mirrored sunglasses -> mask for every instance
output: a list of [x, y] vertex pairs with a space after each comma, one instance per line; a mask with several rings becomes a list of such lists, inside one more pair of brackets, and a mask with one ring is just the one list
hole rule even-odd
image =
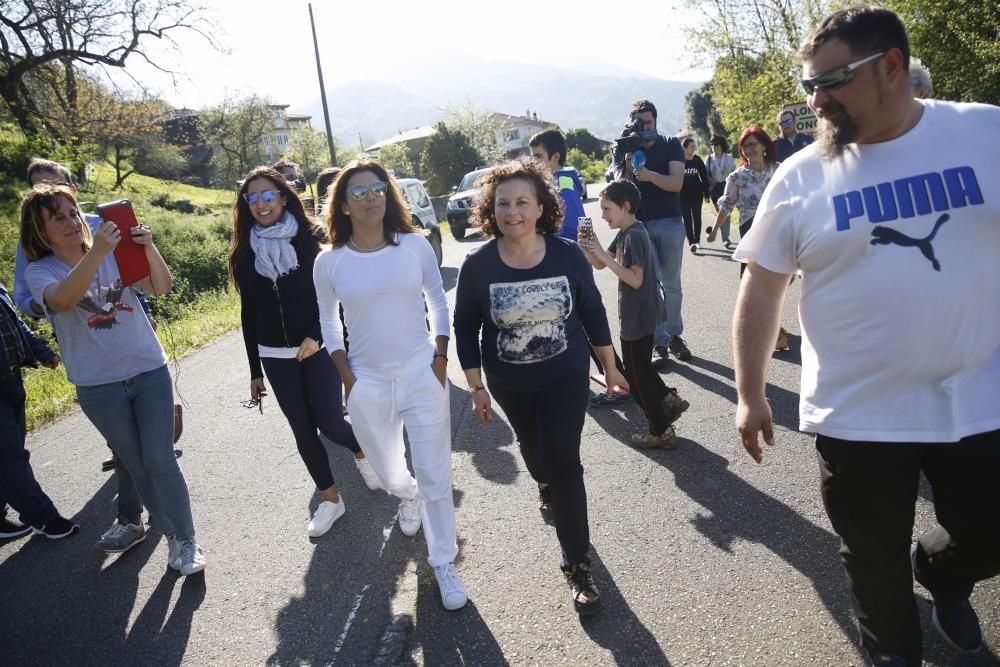
[[273, 203], [280, 193], [277, 191], [271, 190], [267, 190], [260, 193], [246, 193], [242, 196], [248, 205], [255, 205], [259, 200], [263, 200], [264, 203]]
[[779, 121], [779, 126], [784, 127], [790, 126], [794, 124], [796, 119], [792, 118], [787, 118]]
[[861, 60], [832, 69], [815, 77], [800, 80], [802, 87], [806, 94], [811, 96], [817, 91], [829, 92], [837, 89], [847, 84], [852, 80], [854, 71], [862, 65], [876, 60], [884, 56], [886, 52], [881, 52], [867, 57]]
[[374, 196], [378, 198], [385, 198], [388, 185], [387, 182], [377, 181], [368, 185], [364, 185], [360, 184], [352, 186], [348, 189], [349, 196], [356, 200], [363, 200], [367, 197], [369, 192]]

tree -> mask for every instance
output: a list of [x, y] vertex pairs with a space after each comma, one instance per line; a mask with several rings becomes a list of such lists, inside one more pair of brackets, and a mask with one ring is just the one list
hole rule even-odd
[[145, 50], [151, 39], [165, 39], [182, 30], [193, 30], [212, 42], [209, 35], [214, 29], [206, 19], [205, 10], [187, 0], [0, 0], [0, 95], [12, 117], [26, 135], [35, 135], [41, 130], [38, 121], [43, 111], [32, 92], [43, 81], [59, 73], [60, 88], [58, 97], [65, 110], [76, 110], [78, 106], [78, 67], [95, 65], [115, 69], [124, 69], [129, 58], [136, 55], [162, 70], [167, 71], [152, 60]]
[[[799, 90], [796, 78], [800, 65], [794, 55], [804, 37], [829, 11], [839, 0], [688, 0], [690, 6], [701, 12], [704, 23], [692, 33], [703, 61], [714, 62], [715, 68], [710, 87], [712, 103], [718, 113], [719, 129], [728, 129], [731, 141], [749, 124], [759, 124], [772, 134], [777, 131], [776, 114], [785, 104], [802, 100], [805, 95]], [[712, 130], [711, 114], [707, 112], [701, 124], [700, 113], [707, 110], [692, 108], [687, 123], [697, 131]], [[692, 104], [705, 101], [692, 99]]]
[[379, 149], [377, 159], [387, 170], [393, 170], [397, 178], [403, 178], [414, 177], [416, 173], [415, 166], [409, 156], [409, 152], [405, 144], [400, 143], [386, 145]]
[[713, 135], [727, 136], [728, 134], [713, 101], [714, 86], [711, 81], [705, 83], [699, 88], [688, 93], [685, 98], [685, 123], [688, 130], [693, 133], [702, 145], [707, 145]]
[[785, 104], [802, 99], [803, 95], [791, 73], [796, 63], [790, 53], [782, 51], [772, 51], [756, 57], [743, 54], [718, 60], [712, 81], [713, 93], [712, 98], [718, 110], [722, 124], [730, 130], [729, 139], [732, 144], [747, 126], [757, 124], [773, 135], [777, 132], [777, 112]]
[[432, 196], [447, 193], [453, 185], [456, 185], [465, 174], [482, 164], [482, 157], [472, 145], [468, 137], [461, 132], [451, 129], [443, 122], [438, 122], [435, 133], [427, 139], [421, 159], [424, 173], [428, 178], [426, 185]]
[[576, 149], [585, 154], [596, 159], [604, 159], [606, 155], [607, 151], [601, 143], [599, 139], [592, 134], [585, 128], [576, 128], [566, 132], [567, 149]]
[[[103, 151], [105, 161], [115, 169], [116, 180], [113, 189], [119, 189], [126, 179], [139, 168], [142, 161], [148, 156], [153, 156], [163, 147], [162, 130], [154, 121], [167, 111], [166, 105], [159, 100], [143, 99], [128, 99], [120, 95], [108, 95], [104, 98], [99, 116], [94, 124], [94, 138]], [[155, 157], [162, 168], [165, 154], [161, 153]]]
[[886, 6], [898, 12], [907, 28], [912, 53], [920, 58], [931, 72], [934, 90], [934, 97], [960, 101], [973, 101], [1000, 105], [1000, 5], [994, 0], [888, 0]]
[[446, 118], [445, 122], [451, 129], [464, 135], [482, 159], [488, 163], [496, 162], [504, 158], [506, 153], [505, 147], [498, 142], [497, 134], [502, 131], [502, 126], [496, 115], [484, 109], [468, 98], [464, 103], [445, 107]]
[[199, 116], [199, 129], [202, 136], [217, 148], [216, 157], [217, 176], [224, 183], [233, 183], [244, 175], [252, 168], [271, 161], [265, 157], [261, 137], [273, 127], [274, 115], [268, 99], [254, 95], [241, 99], [227, 99], [221, 105], [207, 109]]
[[[311, 187], [320, 171], [330, 166], [330, 154], [326, 134], [307, 125], [293, 130], [290, 134], [289, 141], [290, 147], [284, 156], [300, 166], [300, 175]], [[340, 156], [340, 149], [336, 147], [336, 152]]]

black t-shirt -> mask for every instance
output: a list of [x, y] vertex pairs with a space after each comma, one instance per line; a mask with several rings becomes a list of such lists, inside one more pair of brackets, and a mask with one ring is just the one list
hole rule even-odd
[[696, 201], [709, 194], [708, 179], [706, 167], [700, 156], [694, 155], [691, 160], [686, 160], [685, 164], [684, 181], [682, 188], [681, 195], [687, 201]]
[[[637, 217], [642, 220], [649, 221], [665, 218], [682, 217], [679, 193], [665, 191], [652, 183], [635, 180], [636, 184], [640, 192], [641, 200]], [[680, 142], [676, 137], [666, 137], [659, 135], [651, 147], [642, 149], [646, 157], [645, 169], [665, 175], [669, 175], [669, 162], [686, 163], [684, 152]]]
[[604, 306], [594, 280], [592, 268], [576, 244], [560, 237], [545, 234], [546, 251], [542, 262], [529, 269], [514, 269], [502, 263], [495, 239], [468, 254], [461, 268], [457, 284], [454, 323], [456, 348], [463, 369], [482, 367], [490, 383], [515, 391], [536, 391], [589, 363], [589, 340], [596, 346], [612, 345]]

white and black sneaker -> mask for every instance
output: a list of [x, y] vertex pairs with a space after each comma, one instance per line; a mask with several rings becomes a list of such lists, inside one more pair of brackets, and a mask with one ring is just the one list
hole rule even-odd
[[5, 516], [0, 517], [0, 539], [8, 539], [22, 536], [32, 532], [32, 526], [19, 523], [18, 521], [13, 521]]
[[47, 522], [41, 526], [32, 525], [32, 530], [35, 534], [44, 536], [49, 539], [61, 539], [69, 536], [79, 531], [79, 526], [73, 522], [58, 515], [57, 517]]

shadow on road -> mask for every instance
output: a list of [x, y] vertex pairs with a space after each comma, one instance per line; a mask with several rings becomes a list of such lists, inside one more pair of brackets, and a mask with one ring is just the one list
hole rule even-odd
[[[434, 577], [428, 567], [421, 577], [429, 577], [429, 586], [421, 586], [422, 591], [418, 623], [406, 655], [399, 663], [403, 665], [484, 665], [497, 666], [510, 664], [472, 599], [464, 608], [455, 612], [447, 612], [441, 605]], [[417, 656], [422, 657], [420, 661], [415, 660]]]
[[447, 292], [451, 290], [456, 286], [458, 277], [459, 269], [455, 267], [445, 266], [441, 266], [440, 271], [442, 278], [444, 291]]
[[[357, 480], [351, 477], [338, 485], [345, 495], [355, 500], [348, 511], [325, 536], [312, 540], [313, 552], [302, 580], [304, 590], [301, 595], [289, 594], [287, 603], [277, 612], [274, 628], [278, 639], [273, 653], [267, 660], [268, 665], [368, 664], [377, 657], [381, 638], [393, 618], [392, 603], [411, 560], [426, 558], [426, 546], [421, 532], [414, 538], [403, 536], [395, 523], [395, 510], [399, 501], [381, 492], [363, 490]], [[337, 470], [344, 470], [350, 452], [329, 452]], [[314, 495], [310, 507], [319, 503]]]
[[519, 466], [515, 438], [512, 429], [498, 414], [494, 413], [494, 421], [487, 425], [480, 424], [470, 409], [471, 399], [469, 392], [450, 383], [450, 393], [452, 428], [452, 451], [470, 454], [474, 468], [481, 477], [495, 483], [507, 485], [513, 484], [521, 473]]
[[602, 608], [599, 614], [593, 618], [580, 618], [581, 627], [594, 642], [610, 652], [616, 665], [670, 665], [655, 637], [643, 624], [632, 610], [601, 559], [596, 549], [591, 544], [591, 557], [595, 580], [600, 591]]
[[[154, 556], [161, 536], [153, 527], [147, 528], [147, 540], [106, 564], [107, 556], [93, 547], [114, 516], [117, 478], [112, 474], [73, 518], [81, 527], [80, 533], [58, 542], [39, 537], [27, 539], [0, 567], [3, 580], [3, 603], [0, 607], [0, 626], [3, 630], [2, 652], [4, 664], [90, 664], [113, 665], [155, 664], [171, 666], [181, 664], [190, 637], [193, 613], [200, 607], [206, 593], [205, 576], [197, 575], [183, 579], [180, 595], [171, 610], [171, 599], [180, 576], [167, 568], [162, 549]], [[129, 620], [136, 604], [140, 572], [144, 567], [162, 568], [164, 575], [129, 629]]]
[[[693, 357], [686, 362], [670, 363], [669, 370], [710, 392], [725, 398], [735, 405], [737, 401], [733, 370], [727, 366], [700, 357]], [[799, 394], [768, 383], [766, 387], [765, 394], [771, 405], [774, 423], [791, 430], [797, 430], [799, 425], [798, 412]], [[779, 354], [788, 355], [798, 355], [797, 350]]]
[[729, 470], [729, 460], [696, 442], [682, 438], [676, 451], [636, 450], [673, 472], [677, 487], [710, 512], [691, 520], [694, 527], [718, 549], [731, 554], [733, 541], [742, 540], [763, 545], [811, 581], [818, 596], [846, 637], [853, 641], [858, 638], [849, 604], [845, 579], [839, 563], [839, 540], [834, 534], [817, 526], [780, 501], [757, 489]]

